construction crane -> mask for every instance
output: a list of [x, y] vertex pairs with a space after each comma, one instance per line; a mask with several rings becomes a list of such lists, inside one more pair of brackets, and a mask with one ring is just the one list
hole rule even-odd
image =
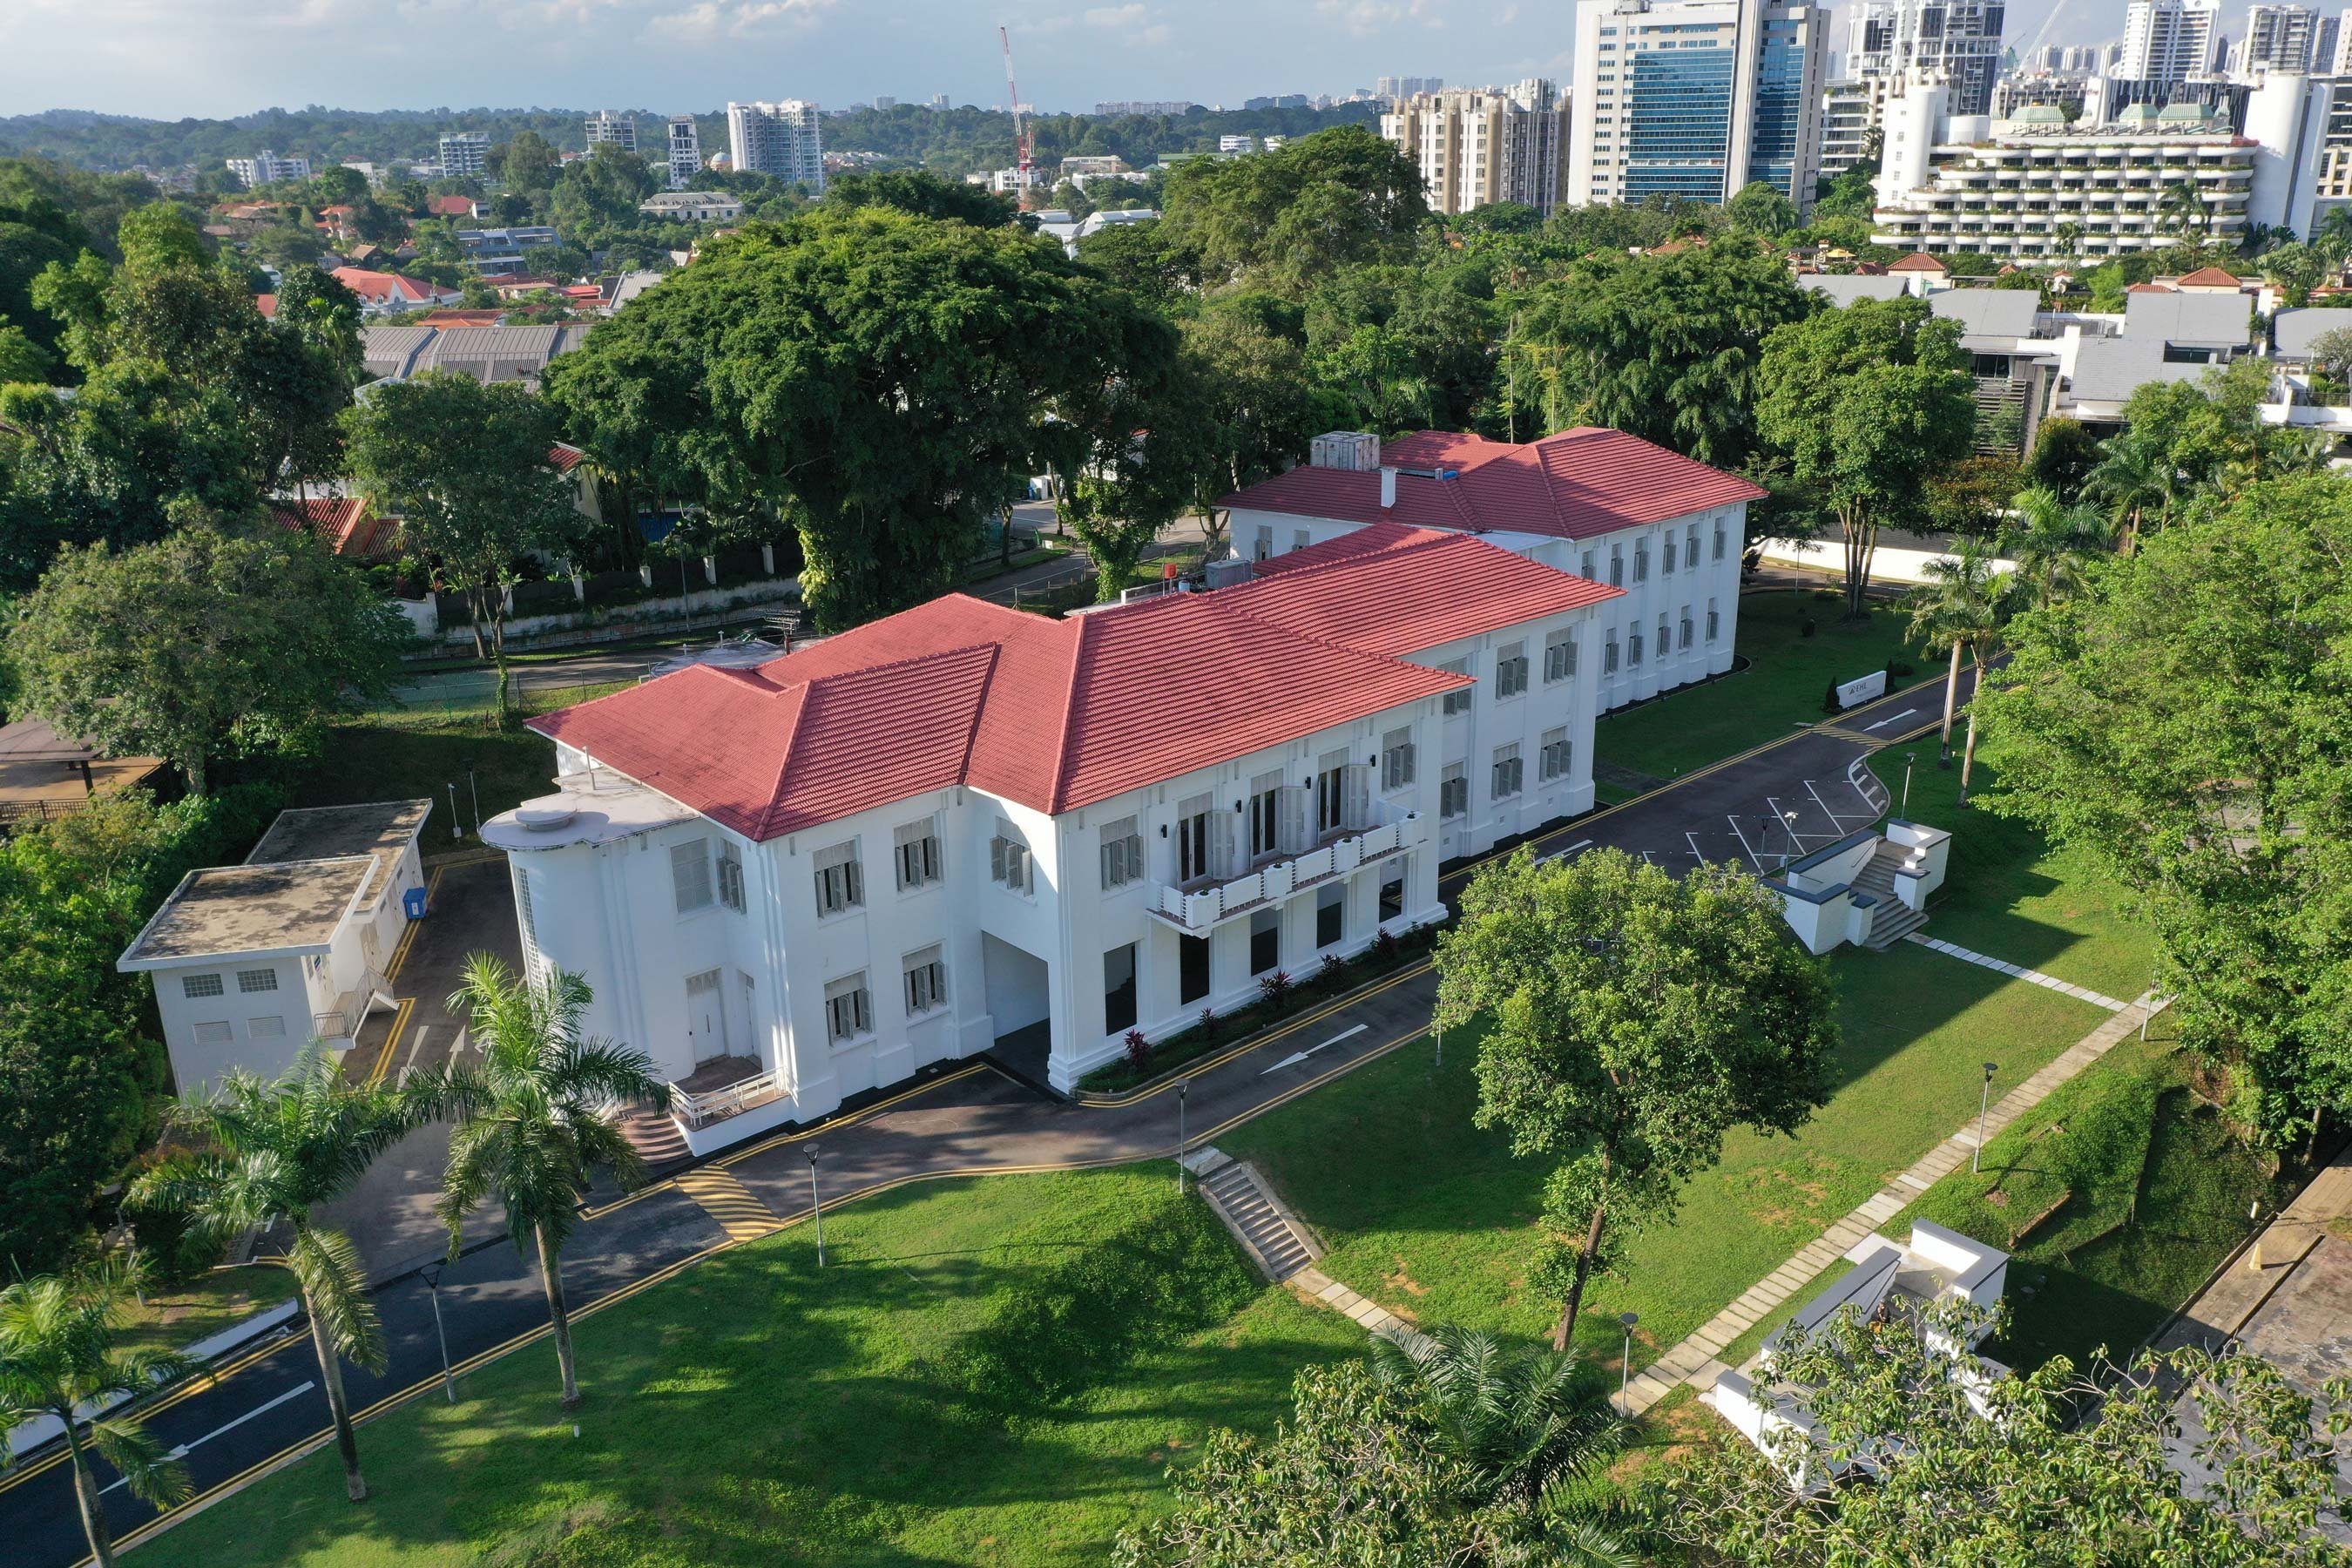
[[1024, 211], [1034, 206], [1031, 175], [1033, 165], [1033, 147], [1015, 77], [1008, 28], [1001, 25], [1000, 33], [1014, 134], [1018, 181], [1017, 203]]

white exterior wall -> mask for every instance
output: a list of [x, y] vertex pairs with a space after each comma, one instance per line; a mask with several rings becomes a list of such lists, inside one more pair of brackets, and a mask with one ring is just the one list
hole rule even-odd
[[[312, 1015], [331, 1009], [338, 993], [330, 975], [333, 966], [321, 955], [291, 954], [264, 957], [230, 955], [150, 972], [176, 1088], [182, 1095], [203, 1095], [225, 1072], [236, 1068], [264, 1078], [274, 1078], [289, 1067], [311, 1038]], [[184, 976], [218, 974], [224, 988], [221, 995], [192, 998], [184, 994]], [[239, 973], [266, 970], [276, 977], [276, 990], [247, 993], [240, 988]], [[199, 1025], [228, 1027], [226, 1040], [199, 1040]], [[256, 1035], [255, 1020], [278, 1019], [282, 1034]], [[356, 961], [356, 939], [344, 942], [352, 951], [345, 966]]]
[[[1580, 668], [1596, 681], [1596, 714], [1730, 669], [1735, 647], [1746, 502], [1738, 502], [1577, 541], [1544, 535], [1497, 532], [1482, 535], [1487, 542], [1559, 570], [1625, 589], [1625, 597], [1604, 602], [1591, 611], [1600, 629], [1599, 640], [1580, 651]], [[1352, 533], [1362, 524], [1235, 507], [1229, 517], [1233, 549], [1243, 556], [1276, 555]], [[1662, 658], [1654, 646], [1660, 615], [1666, 616], [1676, 646]], [[1605, 646], [1612, 629], [1620, 638], [1621, 653], [1616, 671], [1606, 669]], [[1630, 632], [1636, 625], [1643, 629], [1643, 654], [1638, 667], [1630, 661]], [[1685, 557], [1691, 528], [1698, 529], [1699, 554], [1696, 572]], [[1693, 621], [1692, 645], [1682, 647], [1679, 624], [1686, 606]], [[1664, 543], [1669, 531], [1676, 543], [1674, 572], [1664, 571]], [[1717, 613], [1717, 636], [1706, 636], [1710, 603]], [[1540, 682], [1541, 637], [1531, 647]], [[1636, 578], [1636, 563], [1646, 552], [1647, 576]], [[1612, 577], [1612, 560], [1622, 561], [1622, 581]], [[1515, 633], [1496, 635], [1499, 641], [1514, 640]], [[1415, 662], [1443, 662], [1414, 655]]]

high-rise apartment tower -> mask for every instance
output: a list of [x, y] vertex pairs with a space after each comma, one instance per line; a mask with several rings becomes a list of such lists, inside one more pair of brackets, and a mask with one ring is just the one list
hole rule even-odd
[[729, 102], [727, 110], [732, 167], [738, 171], [761, 173], [805, 185], [812, 195], [821, 195], [825, 189], [817, 105], [802, 100], [789, 100], [777, 102]]

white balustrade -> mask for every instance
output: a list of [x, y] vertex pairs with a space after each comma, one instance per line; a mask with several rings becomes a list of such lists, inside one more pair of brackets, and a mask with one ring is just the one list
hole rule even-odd
[[1269, 864], [1243, 876], [1191, 891], [1156, 881], [1150, 887], [1153, 911], [1189, 929], [1200, 931], [1250, 908], [1280, 899], [1325, 879], [1351, 872], [1365, 864], [1426, 839], [1425, 823], [1420, 813], [1399, 813], [1393, 819], [1339, 837], [1312, 851]]

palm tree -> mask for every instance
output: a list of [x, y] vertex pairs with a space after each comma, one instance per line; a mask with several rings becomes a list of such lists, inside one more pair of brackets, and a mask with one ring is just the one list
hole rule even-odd
[[[101, 1495], [90, 1472], [89, 1453], [93, 1448], [117, 1469], [132, 1493], [160, 1509], [184, 1500], [190, 1490], [184, 1469], [144, 1428], [135, 1406], [119, 1404], [110, 1416], [96, 1413], [101, 1405], [136, 1400], [157, 1385], [200, 1371], [199, 1364], [169, 1349], [116, 1350], [111, 1341], [138, 1279], [134, 1270], [117, 1264], [100, 1263], [66, 1275], [40, 1277], [0, 1289], [0, 1434], [43, 1415], [56, 1418], [63, 1428], [79, 1514], [97, 1568], [111, 1568], [115, 1558]], [[14, 1465], [15, 1449], [0, 1443], [0, 1472]]]
[[535, 1243], [550, 1309], [565, 1408], [580, 1399], [560, 1258], [596, 1169], [609, 1165], [625, 1188], [643, 1184], [646, 1163], [608, 1114], [616, 1102], [667, 1109], [670, 1093], [646, 1054], [581, 1034], [580, 1024], [593, 994], [580, 974], [558, 971], [539, 984], [515, 974], [491, 953], [472, 955], [447, 1007], [467, 1015], [483, 1056], [479, 1066], [452, 1064], [414, 1082], [412, 1097], [456, 1121], [438, 1212], [449, 1229], [451, 1256], [457, 1255], [465, 1215], [490, 1196], [501, 1202], [517, 1250]]
[[2070, 259], [2077, 255], [2084, 229], [2081, 223], [2070, 220], [2058, 223], [2053, 228], [2053, 235], [2058, 242], [2062, 256]]
[[2166, 187], [2159, 208], [2160, 216], [2185, 243], [2200, 244], [2210, 226], [2210, 205], [2194, 181], [2183, 178]]
[[345, 1234], [316, 1223], [315, 1211], [345, 1192], [375, 1159], [423, 1120], [417, 1111], [388, 1087], [348, 1083], [335, 1061], [312, 1047], [275, 1082], [237, 1071], [226, 1077], [210, 1100], [179, 1100], [172, 1116], [195, 1150], [140, 1177], [131, 1196], [142, 1204], [186, 1215], [195, 1239], [222, 1247], [247, 1231], [289, 1227], [292, 1240], [283, 1254], [257, 1255], [253, 1261], [289, 1269], [299, 1287], [346, 1474], [347, 1492], [353, 1502], [367, 1497], [340, 1365], [342, 1359], [378, 1372], [387, 1360], [382, 1331], [358, 1251]]
[[2176, 499], [2178, 475], [2166, 453], [2129, 438], [2129, 432], [2105, 444], [2103, 458], [2084, 478], [2081, 492], [2086, 497], [2107, 503], [2109, 519], [2118, 528], [2122, 552], [2129, 553], [2152, 518], [2159, 526], [2168, 517]]
[[[1959, 554], [1926, 563], [1927, 582], [1910, 595], [1910, 634], [1931, 652], [1950, 652], [1942, 740], [1944, 761], [1949, 761], [1953, 721], [1963, 650], [1977, 671], [1976, 686], [1980, 688], [1983, 671], [2015, 602], [2017, 587], [2011, 574], [1995, 570], [1992, 555], [1980, 540], [1963, 540]], [[1971, 701], [1958, 803], [1965, 806], [1977, 739], [1977, 709]]]
[[1507, 1348], [1487, 1333], [1441, 1324], [1426, 1331], [1376, 1338], [1371, 1344], [1371, 1366], [1377, 1380], [1417, 1394], [1433, 1425], [1435, 1443], [1445, 1455], [1465, 1467], [1482, 1502], [1508, 1500], [1528, 1502], [1602, 1472], [1622, 1444], [1623, 1426], [1602, 1394], [1580, 1376], [1579, 1360], [1572, 1352]]
[[2034, 605], [2044, 605], [2073, 595], [2080, 588], [2093, 563], [2112, 553], [2113, 527], [2090, 505], [2063, 503], [2053, 490], [2039, 486], [2018, 494], [2012, 501], [2016, 519], [2003, 533], [2002, 548], [2017, 563], [2017, 581]]
[[2348, 255], [2352, 255], [2352, 207], [2332, 205], [2318, 224], [2312, 238], [2312, 244], [2332, 262], [2340, 265]]

